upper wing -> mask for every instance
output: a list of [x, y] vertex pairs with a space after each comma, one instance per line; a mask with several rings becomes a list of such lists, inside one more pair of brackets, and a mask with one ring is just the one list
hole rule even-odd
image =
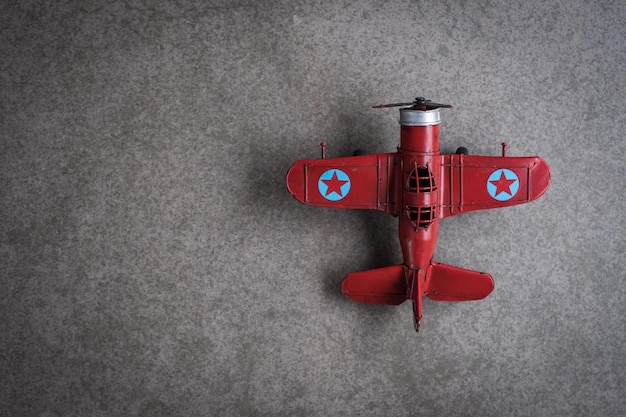
[[502, 157], [486, 156], [442, 155], [441, 190], [441, 218], [475, 210], [486, 209], [509, 206], [528, 202], [539, 198], [548, 188], [551, 176], [549, 167], [545, 161], [538, 157]]
[[359, 156], [329, 159], [299, 160], [291, 167], [287, 175], [287, 186], [291, 194], [300, 202], [316, 206], [339, 208], [364, 209], [373, 209], [395, 214], [397, 191], [389, 184], [394, 184], [393, 178], [398, 157], [396, 153], [384, 153]]

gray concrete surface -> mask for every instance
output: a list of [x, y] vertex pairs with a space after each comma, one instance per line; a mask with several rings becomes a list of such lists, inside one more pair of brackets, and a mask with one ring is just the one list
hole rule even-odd
[[[620, 1], [478, 1], [408, 1], [18, 2], [5, 2], [0, 17], [0, 416], [622, 416], [626, 413], [625, 200], [626, 6]], [[361, 305], [343, 298], [339, 287], [345, 273], [401, 262], [395, 220], [380, 213], [317, 209], [301, 205], [288, 195], [283, 177], [294, 160], [318, 156], [320, 140], [327, 140], [329, 156], [345, 156], [358, 147], [370, 152], [394, 151], [399, 139], [396, 110], [370, 110], [371, 104], [413, 98], [418, 94], [456, 106], [443, 114], [442, 149], [449, 153], [462, 144], [474, 154], [498, 154], [500, 141], [508, 141], [510, 155], [540, 155], [550, 163], [554, 180], [546, 196], [531, 204], [458, 216], [441, 222], [437, 261], [492, 273], [497, 286], [485, 301], [462, 304], [425, 302], [422, 333], [414, 333], [410, 308]]]

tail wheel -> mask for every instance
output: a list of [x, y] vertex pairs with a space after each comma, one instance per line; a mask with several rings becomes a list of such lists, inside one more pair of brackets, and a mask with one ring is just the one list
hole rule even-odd
[[455, 153], [459, 155], [469, 155], [468, 149], [465, 147], [458, 147]]

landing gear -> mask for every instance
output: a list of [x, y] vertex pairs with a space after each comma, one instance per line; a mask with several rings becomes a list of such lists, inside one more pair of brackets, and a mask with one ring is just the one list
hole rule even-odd
[[455, 153], [458, 155], [469, 155], [468, 149], [465, 147], [458, 147]]
[[356, 149], [355, 151], [354, 149], [353, 156], [361, 156], [365, 154], [365, 152], [364, 151], [360, 149]]

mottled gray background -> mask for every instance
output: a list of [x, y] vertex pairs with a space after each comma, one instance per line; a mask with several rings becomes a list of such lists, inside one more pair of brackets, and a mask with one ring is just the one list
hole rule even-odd
[[[368, 1], [245, 1], [15, 2], [3, 5], [0, 17], [0, 416], [556, 416], [623, 416], [626, 412], [625, 201], [626, 5], [620, 1]], [[370, 152], [394, 151], [400, 137], [396, 110], [372, 110], [371, 104], [414, 98], [418, 94], [456, 106], [443, 112], [442, 149], [449, 153], [462, 144], [474, 154], [499, 154], [501, 141], [508, 141], [510, 155], [541, 155], [552, 167], [553, 183], [545, 196], [531, 204], [458, 216], [442, 221], [436, 260], [493, 274], [497, 289], [484, 301], [462, 304], [425, 302], [422, 333], [414, 333], [409, 303], [396, 307], [360, 305], [342, 297], [339, 284], [346, 273], [401, 262], [395, 219], [381, 213], [321, 209], [301, 205], [288, 194], [283, 177], [293, 161], [319, 155], [319, 141], [327, 140], [329, 156], [346, 156], [358, 147]]]

